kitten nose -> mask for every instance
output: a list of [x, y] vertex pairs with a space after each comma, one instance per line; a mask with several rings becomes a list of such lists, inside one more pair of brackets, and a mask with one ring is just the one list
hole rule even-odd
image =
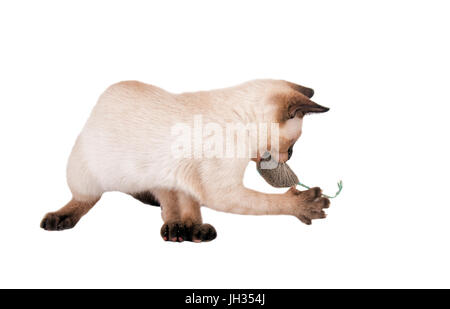
[[293, 144], [290, 148], [289, 146], [288, 153], [288, 161], [290, 159], [293, 153]]

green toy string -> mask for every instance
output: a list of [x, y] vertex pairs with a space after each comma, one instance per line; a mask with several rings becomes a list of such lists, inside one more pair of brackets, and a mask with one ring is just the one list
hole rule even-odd
[[[343, 183], [341, 179], [340, 182], [339, 180], [337, 184], [338, 186], [338, 190], [335, 194], [334, 196], [331, 196], [324, 194], [321, 195], [327, 198], [334, 198], [338, 196], [342, 190], [343, 186]], [[298, 184], [299, 185], [307, 189], [310, 189], [310, 187], [303, 184], [299, 181]]]

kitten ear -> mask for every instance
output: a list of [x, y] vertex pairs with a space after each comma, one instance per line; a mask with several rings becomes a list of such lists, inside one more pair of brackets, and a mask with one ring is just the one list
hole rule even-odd
[[280, 122], [282, 122], [295, 117], [297, 115], [301, 117], [307, 114], [314, 113], [320, 113], [327, 112], [329, 108], [320, 105], [312, 101], [304, 95], [296, 91], [291, 91], [287, 92], [281, 92], [277, 93], [272, 97], [272, 101], [278, 106], [277, 113], [275, 117]]
[[321, 113], [326, 112], [330, 109], [328, 108], [320, 105], [310, 100], [294, 100], [288, 107], [288, 114], [290, 118], [294, 118], [297, 114], [301, 114], [301, 116], [312, 113]]
[[289, 82], [288, 81], [289, 86], [296, 91], [297, 91], [309, 98], [312, 98], [314, 94], [314, 90], [311, 88], [306, 87], [296, 84]]

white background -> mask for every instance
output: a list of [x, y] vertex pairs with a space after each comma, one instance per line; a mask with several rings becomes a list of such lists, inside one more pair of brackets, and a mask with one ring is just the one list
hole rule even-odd
[[[0, 101], [1, 106], [0, 287], [65, 287], [206, 288], [373, 288], [449, 287], [449, 155], [448, 142], [450, 101], [449, 78], [449, 7], [446, 1], [223, 1], [1, 1], [0, 8]], [[338, 178], [344, 181], [343, 193], [331, 203], [328, 218], [306, 226], [293, 217], [281, 216], [260, 217], [232, 215], [204, 209], [204, 219], [216, 227], [219, 237], [211, 243], [164, 243], [158, 234], [162, 223], [159, 208], [147, 206], [121, 193], [108, 193], [74, 229], [62, 232], [48, 232], [38, 228], [42, 215], [64, 205], [71, 197], [65, 181], [65, 165], [72, 146], [98, 96], [108, 85], [121, 80], [134, 79], [157, 85], [173, 92], [191, 91], [230, 86], [253, 78], [280, 78], [316, 89], [315, 101], [332, 109], [327, 113], [305, 119], [302, 138], [296, 145], [290, 165], [306, 184], [321, 186], [326, 192], [334, 193]], [[244, 181], [248, 186], [266, 192], [285, 191], [269, 188], [250, 164]]]

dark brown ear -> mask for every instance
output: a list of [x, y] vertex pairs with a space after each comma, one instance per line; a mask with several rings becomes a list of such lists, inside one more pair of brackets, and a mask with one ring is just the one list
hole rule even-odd
[[330, 109], [328, 108], [320, 105], [310, 100], [305, 99], [305, 100], [299, 99], [301, 100], [297, 100], [291, 101], [291, 103], [288, 107], [288, 114], [289, 118], [293, 118], [297, 115], [303, 116], [307, 114], [314, 113], [321, 113], [326, 112]]
[[296, 91], [297, 91], [309, 98], [312, 98], [314, 94], [314, 90], [310, 88], [299, 85], [289, 82], [288, 81], [289, 86]]

